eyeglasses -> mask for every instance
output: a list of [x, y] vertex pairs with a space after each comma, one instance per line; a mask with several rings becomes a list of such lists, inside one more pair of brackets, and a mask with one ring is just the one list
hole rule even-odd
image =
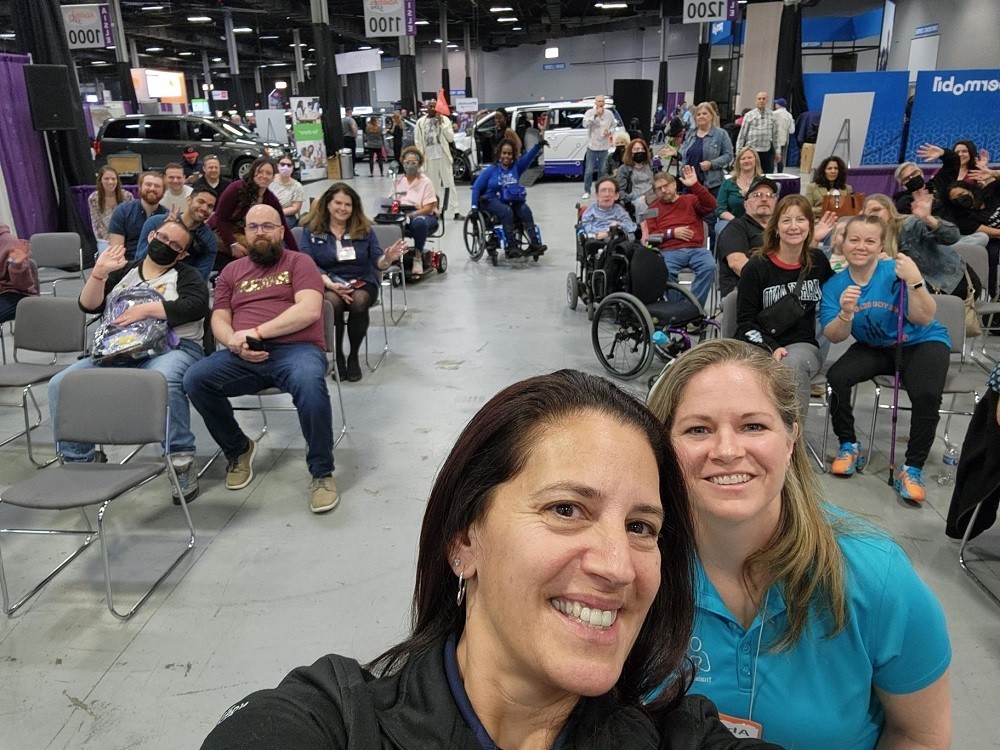
[[156, 239], [170, 247], [175, 253], [180, 254], [184, 252], [186, 248], [183, 244], [176, 240], [172, 240], [162, 232], [158, 231], [154, 233], [155, 240]]
[[773, 192], [760, 191], [757, 192], [752, 193], [747, 197], [762, 200], [775, 200], [776, 196]]
[[665, 192], [669, 190], [672, 186], [672, 184], [662, 184], [654, 187], [654, 192]]
[[401, 163], [405, 166], [420, 166], [420, 162], [415, 160], [406, 160]]
[[274, 231], [282, 227], [282, 225], [269, 222], [263, 223], [247, 223], [245, 226], [245, 233], [256, 233], [260, 232], [269, 233]]

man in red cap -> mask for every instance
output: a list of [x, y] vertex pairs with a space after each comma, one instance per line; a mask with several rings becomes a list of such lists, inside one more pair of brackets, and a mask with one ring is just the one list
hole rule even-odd
[[191, 185], [201, 179], [204, 169], [203, 163], [199, 159], [199, 153], [193, 145], [188, 145], [182, 150], [183, 161], [184, 181], [186, 185]]

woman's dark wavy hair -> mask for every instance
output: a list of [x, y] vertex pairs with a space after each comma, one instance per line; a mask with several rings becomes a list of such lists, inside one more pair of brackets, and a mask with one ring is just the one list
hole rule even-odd
[[259, 202], [259, 188], [254, 182], [254, 177], [259, 168], [266, 164], [270, 165], [273, 172], [277, 173], [275, 162], [270, 157], [262, 156], [254, 160], [250, 165], [244, 177], [238, 194], [236, 207], [233, 217], [242, 221], [249, 209]]
[[377, 657], [368, 667], [382, 674], [394, 672], [411, 660], [421, 657], [451, 634], [461, 635], [465, 622], [465, 610], [456, 603], [457, 579], [449, 563], [449, 545], [486, 515], [497, 487], [521, 473], [543, 429], [566, 418], [592, 409], [642, 433], [651, 447], [658, 463], [659, 490], [666, 520], [657, 541], [661, 557], [661, 584], [618, 680], [608, 697], [619, 704], [640, 707], [643, 697], [666, 682], [665, 690], [643, 707], [655, 719], [674, 706], [690, 685], [690, 672], [686, 657], [694, 616], [694, 540], [688, 496], [670, 439], [662, 424], [640, 402], [602, 378], [568, 369], [515, 383], [494, 396], [468, 423], [442, 466], [431, 491], [420, 535], [410, 638]]
[[518, 158], [519, 147], [511, 138], [503, 137], [497, 144], [494, 150], [494, 162], [499, 162], [501, 150], [505, 145], [509, 145], [511, 147], [515, 160]]
[[981, 208], [984, 202], [983, 193], [979, 185], [961, 180], [956, 180], [949, 184], [943, 194], [943, 202], [953, 210], [966, 211], [951, 199], [951, 191], [956, 188], [964, 190], [970, 193], [973, 198], [973, 211]]
[[[829, 189], [835, 189], [842, 190], [846, 188], [847, 182], [847, 173], [848, 169], [846, 163], [838, 156], [830, 156], [823, 160], [815, 170], [813, 176], [813, 182], [819, 186]], [[825, 169], [830, 162], [835, 162], [838, 167], [838, 176], [831, 184], [825, 174]]]
[[975, 170], [978, 157], [978, 148], [976, 144], [970, 140], [964, 139], [956, 141], [952, 147], [953, 152], [956, 146], [961, 145], [959, 144], [966, 146], [969, 154], [969, 160], [967, 168]]

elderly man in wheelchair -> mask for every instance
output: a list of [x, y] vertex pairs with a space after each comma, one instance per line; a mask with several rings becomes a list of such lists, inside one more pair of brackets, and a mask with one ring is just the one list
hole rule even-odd
[[637, 238], [637, 224], [627, 208], [619, 202], [620, 194], [615, 177], [606, 176], [599, 179], [595, 186], [597, 201], [581, 211], [576, 229], [577, 235], [577, 273], [570, 273], [567, 283], [567, 301], [570, 309], [575, 309], [578, 299], [582, 299], [587, 306], [589, 317], [593, 316], [594, 305], [606, 295], [619, 289], [626, 270], [631, 248], [627, 246]]
[[547, 248], [541, 241], [541, 235], [526, 200], [526, 188], [518, 183], [520, 178], [547, 143], [542, 132], [542, 139], [515, 162], [516, 146], [510, 139], [503, 138], [496, 148], [496, 161], [485, 169], [476, 180], [472, 189], [472, 211], [464, 224], [466, 247], [474, 261], [480, 259], [485, 249], [495, 266], [498, 261], [498, 251], [503, 249], [507, 258], [531, 256], [536, 262]]

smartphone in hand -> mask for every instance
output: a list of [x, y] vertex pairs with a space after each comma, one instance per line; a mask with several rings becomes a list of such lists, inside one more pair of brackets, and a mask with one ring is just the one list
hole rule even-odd
[[350, 282], [349, 285], [352, 289], [359, 289], [364, 286], [365, 283], [364, 280], [359, 278], [360, 279], [355, 279]]
[[247, 336], [246, 341], [248, 346], [251, 351], [267, 351], [267, 345], [265, 341], [259, 338], [252, 336]]

